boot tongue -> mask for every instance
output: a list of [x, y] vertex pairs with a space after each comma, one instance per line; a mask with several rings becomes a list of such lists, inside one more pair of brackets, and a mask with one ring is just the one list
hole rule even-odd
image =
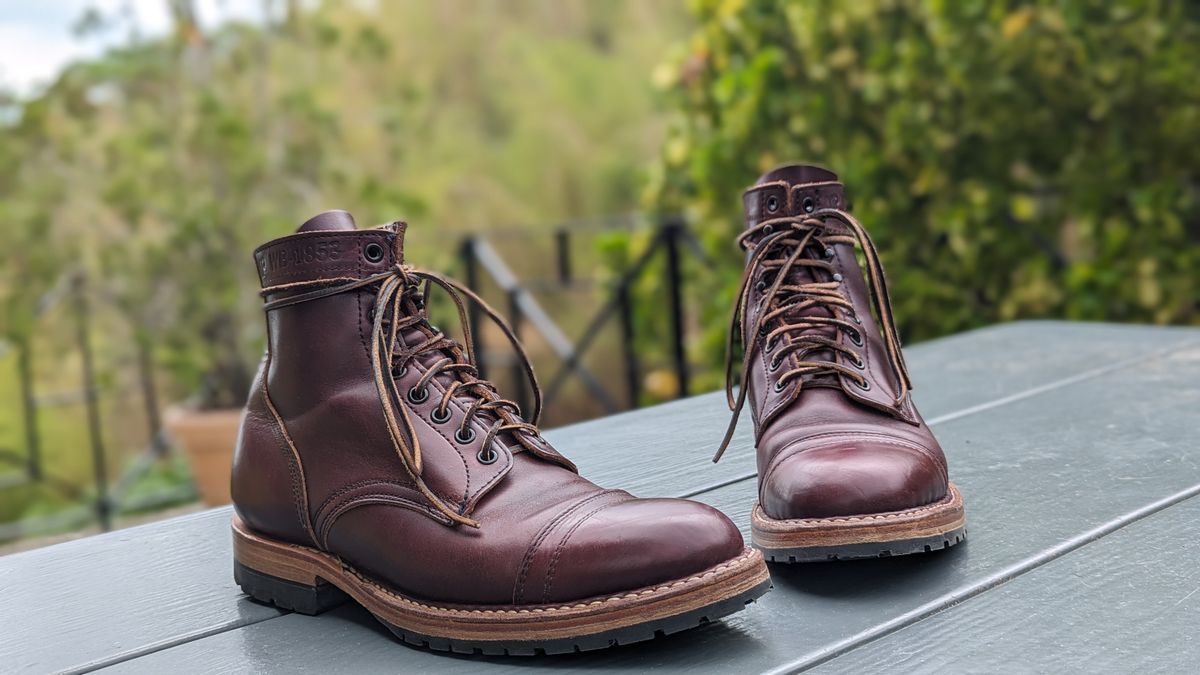
[[298, 232], [331, 231], [351, 231], [356, 229], [355, 220], [351, 214], [343, 210], [329, 210], [312, 217], [299, 227]]

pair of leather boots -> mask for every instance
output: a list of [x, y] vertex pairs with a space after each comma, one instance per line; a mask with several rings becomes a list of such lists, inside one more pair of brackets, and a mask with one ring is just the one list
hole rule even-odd
[[[772, 587], [765, 560], [795, 562], [896, 555], [945, 548], [965, 538], [962, 497], [948, 479], [944, 454], [915, 408], [880, 264], [868, 234], [846, 210], [843, 189], [834, 174], [812, 166], [788, 166], [769, 173], [745, 193], [746, 227], [738, 241], [748, 254], [730, 335], [744, 347], [740, 386], [727, 388], [735, 415], [720, 450], [729, 443], [740, 408], [749, 400], [757, 436], [759, 499], [752, 513], [752, 549], [727, 517], [709, 506], [681, 499], [648, 499], [593, 484], [538, 433], [539, 389], [520, 343], [501, 318], [467, 287], [404, 263], [404, 222], [360, 230], [345, 211], [325, 212], [255, 252], [267, 320], [268, 348], [246, 406], [233, 471], [235, 579], [250, 597], [313, 615], [353, 598], [404, 641], [441, 650], [495, 654], [572, 652], [633, 642], [699, 625], [740, 610]], [[526, 368], [535, 399], [527, 416], [478, 374], [466, 310], [473, 302], [506, 335]], [[452, 299], [467, 338], [461, 346], [429, 322], [425, 307], [435, 289]]]

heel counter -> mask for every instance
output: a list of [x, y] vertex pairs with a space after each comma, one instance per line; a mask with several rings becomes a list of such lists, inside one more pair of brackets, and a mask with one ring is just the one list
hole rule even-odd
[[231, 492], [235, 510], [248, 526], [261, 533], [299, 544], [316, 545], [311, 530], [303, 471], [299, 456], [280, 426], [281, 422], [270, 405], [264, 379], [267, 365], [265, 360], [256, 375], [248, 398], [237, 440], [231, 478]]

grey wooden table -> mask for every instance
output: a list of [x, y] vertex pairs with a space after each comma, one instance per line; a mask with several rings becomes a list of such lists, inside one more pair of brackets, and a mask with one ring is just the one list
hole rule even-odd
[[[967, 545], [924, 556], [772, 568], [776, 589], [746, 611], [707, 627], [648, 643], [572, 656], [528, 659], [447, 656], [402, 646], [360, 609], [349, 605], [316, 618], [287, 613], [246, 600], [232, 581], [227, 507], [0, 559], [0, 672], [51, 671], [203, 672], [607, 670], [824, 671], [1192, 671], [1200, 659], [1200, 506], [1200, 330], [1069, 323], [1012, 323], [925, 343], [907, 350], [919, 404], [949, 455], [953, 477], [966, 495], [970, 536]], [[757, 485], [748, 423], [719, 466], [707, 461], [728, 419], [722, 394], [711, 394], [548, 432], [592, 480], [639, 494], [689, 496], [721, 508], [746, 530]]]

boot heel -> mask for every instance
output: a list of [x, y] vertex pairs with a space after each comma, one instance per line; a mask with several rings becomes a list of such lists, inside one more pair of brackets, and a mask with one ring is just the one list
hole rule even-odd
[[278, 607], [309, 615], [316, 615], [350, 600], [348, 595], [319, 575], [321, 554], [316, 550], [267, 538], [248, 529], [236, 515], [233, 522], [234, 579], [245, 593], [257, 600], [273, 604]]
[[349, 600], [349, 596], [332, 584], [318, 579], [314, 586], [277, 577], [252, 569], [235, 560], [234, 573], [235, 580], [246, 594], [257, 600], [273, 604], [279, 608], [291, 610], [306, 615], [316, 615], [340, 605]]

